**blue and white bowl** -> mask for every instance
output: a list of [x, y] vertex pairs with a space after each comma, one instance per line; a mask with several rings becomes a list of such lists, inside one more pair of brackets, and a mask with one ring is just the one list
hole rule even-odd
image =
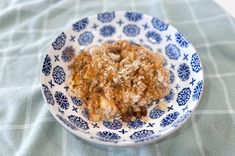
[[[196, 51], [190, 42], [177, 30], [172, 26], [154, 17], [140, 13], [132, 12], [123, 12], [107, 12], [85, 18], [74, 23], [55, 38], [47, 51], [43, 62], [41, 74], [41, 84], [43, 96], [47, 104], [50, 111], [59, 123], [74, 134], [88, 141], [100, 144], [118, 146], [131, 146], [149, 143], [159, 140], [173, 132], [181, 126], [190, 116], [197, 106], [201, 96], [204, 82], [202, 64]], [[165, 57], [167, 61], [166, 68], [170, 69], [170, 85], [171, 89], [170, 94], [163, 99], [168, 105], [168, 109], [165, 113], [161, 110], [154, 108], [158, 101], [152, 101], [153, 105], [148, 108], [148, 119], [146, 122], [138, 120], [127, 123], [122, 122], [119, 118], [112, 121], [104, 121], [97, 123], [93, 123], [87, 119], [87, 110], [83, 109], [83, 102], [79, 99], [75, 97], [71, 97], [68, 93], [68, 87], [67, 82], [69, 74], [68, 66], [75, 55], [84, 49], [106, 42], [115, 41], [121, 39], [129, 40], [131, 42], [143, 45], [152, 50], [161, 52]]]

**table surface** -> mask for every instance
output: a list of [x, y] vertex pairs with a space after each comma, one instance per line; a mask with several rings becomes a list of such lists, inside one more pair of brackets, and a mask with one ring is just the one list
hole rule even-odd
[[[69, 0], [65, 1], [51, 0], [14, 0], [10, 1], [4, 0], [0, 4], [0, 98], [0, 156], [19, 155], [25, 156], [30, 155], [38, 156], [45, 155], [52, 155], [111, 156], [115, 155], [122, 156], [152, 156], [150, 155], [174, 156], [191, 155], [189, 156], [208, 155], [219, 156], [224, 155], [231, 156], [235, 154], [235, 103], [232, 99], [235, 94], [235, 20], [219, 7], [211, 0], [150, 0], [146, 1], [134, 0], [127, 1], [123, 0], [110, 1], [106, 0]], [[176, 132], [160, 142], [153, 144], [134, 148], [128, 147], [122, 148], [102, 147], [91, 144], [73, 135], [60, 126], [52, 116], [46, 106], [41, 94], [40, 85], [40, 71], [42, 59], [48, 44], [63, 28], [81, 18], [98, 13], [112, 10], [128, 10], [142, 12], [163, 19], [173, 25], [180, 31], [187, 36], [197, 50], [204, 66], [205, 80], [204, 94], [197, 109], [188, 122]]]

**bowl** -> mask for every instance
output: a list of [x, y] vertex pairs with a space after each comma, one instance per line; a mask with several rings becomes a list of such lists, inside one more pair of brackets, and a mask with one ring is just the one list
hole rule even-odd
[[[41, 75], [41, 88], [44, 99], [51, 113], [60, 124], [68, 130], [77, 136], [88, 141], [99, 144], [117, 146], [133, 146], [155, 142], [163, 138], [176, 130], [187, 121], [197, 106], [202, 95], [204, 81], [203, 78], [203, 68], [198, 54], [193, 46], [185, 36], [171, 25], [157, 18], [137, 12], [120, 11], [118, 12], [108, 12], [100, 13], [96, 15], [84, 18], [75, 22], [55, 37], [45, 54], [42, 64]], [[83, 108], [83, 101], [77, 97], [69, 96], [68, 91], [69, 87], [67, 81], [69, 77], [69, 72], [68, 67], [75, 55], [84, 50], [101, 44], [105, 42], [112, 42], [123, 39], [132, 43], [142, 45], [150, 49], [155, 52], [160, 52], [166, 59], [165, 67], [170, 70], [170, 94], [159, 101], [167, 102], [167, 110], [163, 111], [155, 107], [159, 100], [152, 101], [148, 110], [147, 121], [136, 120], [126, 123], [117, 118], [112, 121], [101, 121], [96, 123], [88, 120], [88, 114], [87, 110]]]

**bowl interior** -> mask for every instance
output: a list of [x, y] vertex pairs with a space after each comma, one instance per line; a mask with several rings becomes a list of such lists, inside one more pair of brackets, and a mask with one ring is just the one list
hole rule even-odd
[[[49, 109], [53, 115], [63, 126], [76, 135], [82, 138], [95, 143], [119, 146], [143, 144], [158, 140], [162, 138], [175, 130], [185, 122], [196, 107], [201, 97], [203, 86], [203, 72], [201, 63], [198, 55], [190, 42], [179, 32], [172, 26], [156, 18], [141, 13], [121, 11], [123, 12], [109, 12], [101, 13], [97, 15], [85, 18], [73, 23], [72, 25], [58, 35], [51, 44], [44, 57], [41, 74], [41, 83], [43, 95]], [[83, 103], [79, 98], [71, 97], [68, 93], [68, 86], [67, 82], [69, 75], [68, 66], [75, 55], [81, 51], [101, 44], [105, 42], [111, 42], [124, 39], [136, 44], [140, 44], [154, 51], [162, 53], [166, 60], [165, 66], [170, 70], [170, 94], [161, 100], [165, 101], [168, 106], [168, 110], [164, 112], [154, 107], [158, 101], [153, 101], [148, 109], [148, 121], [137, 120], [129, 123], [123, 123], [119, 118], [112, 121], [104, 121], [97, 123], [93, 123], [87, 119], [87, 111], [82, 107]]]

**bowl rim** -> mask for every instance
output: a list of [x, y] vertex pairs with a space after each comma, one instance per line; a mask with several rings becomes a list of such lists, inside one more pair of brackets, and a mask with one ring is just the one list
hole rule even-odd
[[[48, 45], [44, 52], [41, 62], [40, 73], [40, 87], [44, 102], [50, 112], [56, 120], [58, 122], [67, 130], [77, 137], [81, 138], [89, 143], [99, 145], [104, 145], [110, 147], [136, 147], [141, 145], [145, 145], [159, 142], [172, 134], [182, 127], [185, 123], [189, 121], [194, 114], [194, 113], [200, 102], [204, 92], [205, 82], [204, 71], [204, 67], [202, 63], [201, 59], [195, 47], [191, 43], [191, 47], [195, 50], [195, 52], [198, 56], [202, 68], [201, 71], [201, 77], [203, 82], [202, 87], [201, 93], [199, 98], [195, 103], [194, 107], [192, 107], [190, 115], [176, 127], [172, 127], [172, 126], [165, 130], [160, 137], [157, 137], [150, 140], [144, 140], [146, 141], [136, 143], [132, 142], [121, 142], [120, 144], [116, 144], [111, 142], [106, 142], [100, 141], [97, 139], [92, 139], [79, 133], [80, 130], [78, 129], [77, 133], [67, 126], [60, 120], [56, 117], [56, 114], [53, 109], [50, 108], [45, 96], [43, 93], [43, 86], [42, 88], [43, 80], [42, 65], [45, 57], [50, 49], [50, 46]], [[145, 16], [152, 18], [156, 16], [152, 16], [143, 12], [133, 11], [122, 10], [120, 11], [108, 11], [111, 12], [115, 12], [115, 14], [121, 14], [127, 12], [139, 13]], [[100, 13], [106, 13], [102, 11], [96, 14], [89, 16], [79, 18], [79, 20], [86, 18], [94, 18]], [[163, 22], [168, 24], [173, 28], [178, 31], [174, 26], [164, 20], [160, 19]], [[71, 22], [70, 24], [63, 28], [64, 32], [73, 23]], [[55, 36], [53, 35], [52, 39], [56, 38], [61, 32], [60, 30], [59, 33], [56, 33]], [[182, 34], [184, 35], [186, 39], [188, 39], [186, 35]], [[49, 42], [50, 43], [54, 42], [53, 41], [53, 40]]]

